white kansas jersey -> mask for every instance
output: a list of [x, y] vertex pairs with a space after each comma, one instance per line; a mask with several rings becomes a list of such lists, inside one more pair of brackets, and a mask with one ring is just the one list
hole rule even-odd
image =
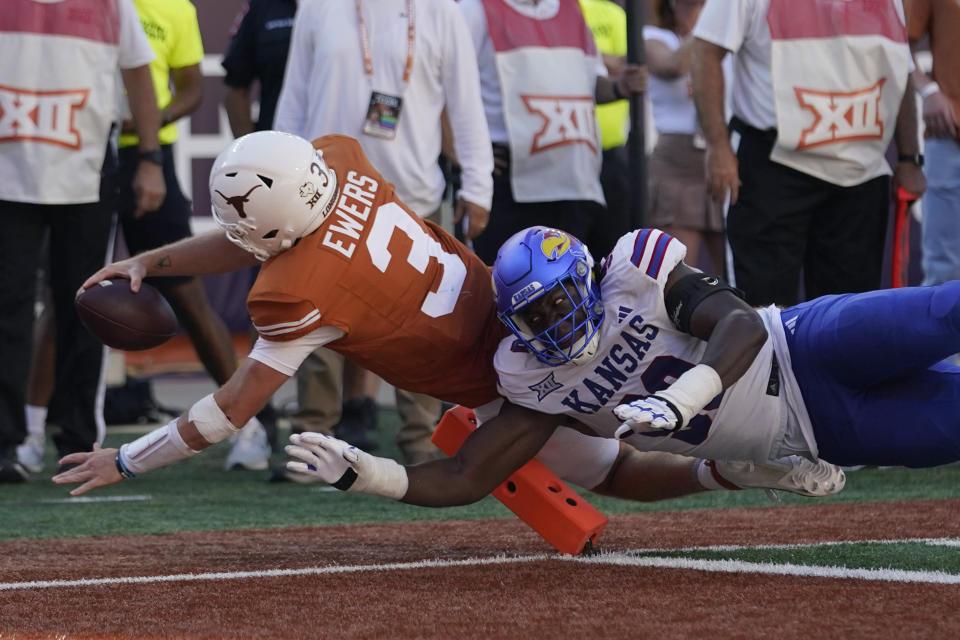
[[[512, 337], [503, 339], [494, 358], [501, 393], [514, 403], [546, 413], [572, 415], [601, 436], [612, 437], [621, 423], [612, 411], [617, 405], [659, 392], [700, 361], [707, 343], [677, 329], [668, 317], [663, 292], [669, 273], [683, 260], [687, 249], [673, 237], [654, 229], [643, 229], [623, 236], [601, 269], [600, 284], [605, 315], [601, 328], [597, 355], [586, 364], [551, 367], [538, 360]], [[640, 450], [659, 450], [714, 459], [765, 460], [778, 455], [788, 416], [772, 343], [769, 338], [746, 373], [691, 419], [689, 428], [675, 434], [655, 432], [632, 435], [627, 441]], [[760, 311], [768, 330], [780, 318], [776, 308]]]

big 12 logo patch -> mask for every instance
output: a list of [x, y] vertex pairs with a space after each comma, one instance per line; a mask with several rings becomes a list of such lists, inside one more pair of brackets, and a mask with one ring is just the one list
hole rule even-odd
[[85, 105], [89, 93], [89, 89], [82, 89], [55, 91], [31, 91], [10, 87], [0, 86], [0, 141], [21, 140], [34, 140], [63, 146], [74, 149], [79, 149], [83, 142], [79, 131], [75, 126], [75, 112]]
[[885, 81], [882, 77], [876, 84], [863, 89], [847, 92], [828, 92], [795, 87], [794, 91], [801, 107], [810, 110], [815, 116], [814, 122], [802, 132], [797, 146], [798, 150], [849, 140], [883, 139], [884, 124], [880, 117], [879, 106], [882, 90]]

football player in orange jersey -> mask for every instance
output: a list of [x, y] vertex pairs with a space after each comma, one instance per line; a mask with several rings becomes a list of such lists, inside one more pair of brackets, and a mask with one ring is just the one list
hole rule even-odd
[[84, 283], [85, 288], [109, 277], [126, 277], [136, 291], [145, 276], [221, 273], [264, 261], [247, 301], [260, 338], [249, 356], [223, 387], [195, 403], [184, 415], [121, 448], [71, 454], [60, 462], [79, 465], [52, 478], [58, 484], [82, 483], [71, 491], [72, 496], [181, 460], [229, 437], [267, 402], [312, 350], [323, 344], [344, 354], [397, 386], [473, 408], [490, 417], [467, 441], [454, 457], [409, 467], [353, 450], [347, 443], [329, 438], [345, 456], [364, 456], [334, 486], [429, 506], [460, 504], [481, 499], [537, 453], [564, 479], [598, 492], [636, 500], [656, 500], [712, 489], [764, 486], [815, 495], [785, 480], [793, 470], [723, 462], [707, 466], [704, 461], [661, 453], [642, 453], [613, 439], [589, 437], [556, 417], [500, 401], [491, 359], [507, 329], [497, 320], [489, 269], [463, 245], [439, 227], [418, 217], [396, 198], [392, 188], [366, 159], [357, 141], [343, 136], [326, 136], [311, 143], [291, 135], [266, 130], [239, 138], [215, 160], [210, 180], [214, 217], [224, 231], [194, 237], [105, 267]]

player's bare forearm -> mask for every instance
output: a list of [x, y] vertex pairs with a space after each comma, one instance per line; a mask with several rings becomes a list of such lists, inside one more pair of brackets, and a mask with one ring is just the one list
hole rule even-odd
[[476, 502], [490, 493], [513, 473], [535, 456], [562, 420], [562, 416], [551, 416], [506, 403], [499, 415], [481, 426], [469, 436], [455, 456], [407, 468], [409, 487], [403, 501], [412, 504], [431, 507], [455, 506]]
[[146, 276], [200, 276], [227, 273], [259, 263], [252, 254], [229, 241], [224, 232], [216, 230], [176, 242], [136, 256], [146, 268]]
[[235, 427], [242, 427], [262, 409], [273, 395], [290, 377], [252, 358], [246, 358], [226, 383], [214, 394], [214, 398], [221, 410]]
[[[730, 386], [745, 373], [756, 357], [768, 337], [767, 331], [759, 314], [748, 304], [729, 290], [720, 290], [697, 301], [690, 317], [689, 332], [696, 337], [708, 343], [700, 362], [713, 368], [719, 376], [724, 388]], [[672, 271], [664, 291], [669, 292], [682, 279], [698, 272], [681, 261]]]
[[706, 349], [701, 359], [701, 363], [711, 366], [719, 375], [724, 388], [728, 387], [738, 380], [748, 369], [760, 351], [768, 336], [766, 329], [758, 313], [739, 298], [728, 292], [721, 292], [705, 299], [694, 313], [691, 323], [694, 330], [718, 317], [709, 336]]
[[130, 280], [130, 289], [137, 292], [144, 277], [153, 276], [198, 276], [225, 273], [256, 264], [257, 260], [253, 255], [230, 242], [222, 232], [214, 231], [205, 234], [185, 239], [132, 257], [103, 267], [88, 278], [81, 286], [81, 290], [86, 289], [105, 279], [118, 277]]

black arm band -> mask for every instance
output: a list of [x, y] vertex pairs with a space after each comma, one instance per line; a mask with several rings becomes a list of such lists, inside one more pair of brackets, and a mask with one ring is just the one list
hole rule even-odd
[[673, 285], [665, 297], [665, 303], [668, 314], [674, 325], [680, 330], [686, 333], [690, 333], [690, 322], [694, 311], [707, 297], [722, 291], [728, 291], [740, 298], [744, 297], [742, 291], [730, 286], [716, 277], [700, 273], [685, 275]]
[[355, 470], [349, 467], [340, 478], [330, 486], [342, 491], [347, 491], [354, 483], [358, 476]]

